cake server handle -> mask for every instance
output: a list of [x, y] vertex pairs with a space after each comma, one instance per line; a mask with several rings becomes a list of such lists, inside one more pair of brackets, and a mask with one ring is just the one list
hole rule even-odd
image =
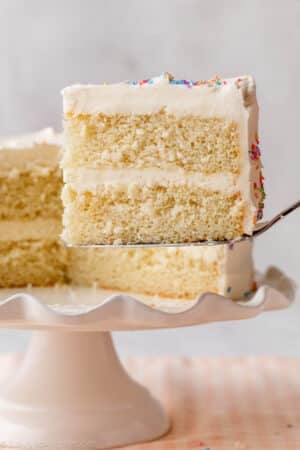
[[271, 219], [270, 220], [257, 225], [253, 233], [253, 237], [255, 237], [265, 232], [278, 222], [294, 211], [300, 207], [300, 199], [293, 204], [286, 208], [276, 215]]

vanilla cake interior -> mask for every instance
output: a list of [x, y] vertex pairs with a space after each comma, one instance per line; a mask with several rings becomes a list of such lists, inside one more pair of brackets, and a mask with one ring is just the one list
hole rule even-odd
[[253, 289], [252, 243], [247, 242], [234, 246], [171, 248], [110, 249], [88, 248], [66, 248], [60, 240], [62, 208], [61, 198], [62, 176], [59, 166], [60, 156], [60, 135], [55, 134], [50, 128], [39, 132], [14, 139], [3, 140], [0, 145], [0, 276], [0, 287], [43, 286], [65, 283], [97, 287], [105, 289], [171, 298], [193, 299], [198, 295], [207, 291], [222, 294], [234, 299], [246, 298]]
[[50, 285], [58, 282], [62, 283], [66, 281], [68, 255], [66, 250], [60, 241], [62, 206], [60, 196], [62, 184], [61, 174], [58, 164], [61, 148], [60, 138], [50, 129], [45, 129], [39, 132], [0, 141], [0, 287], [15, 287], [29, 285]]
[[218, 78], [208, 81], [175, 80], [170, 74], [166, 73], [159, 77], [138, 82], [130, 82], [108, 85], [74, 85], [63, 90], [64, 112], [64, 148], [62, 165], [65, 185], [63, 190], [64, 218], [63, 240], [72, 244], [155, 243], [189, 242], [212, 239], [216, 240], [233, 239], [245, 234], [251, 235], [256, 222], [262, 215], [264, 194], [257, 134], [258, 124], [258, 110], [254, 80], [250, 77], [222, 80]]
[[83, 285], [95, 285], [106, 289], [172, 298], [194, 299], [204, 292], [213, 292], [234, 299], [246, 299], [254, 289], [254, 279], [252, 255], [252, 245], [250, 241], [245, 241], [236, 246], [199, 247], [173, 248], [104, 249], [98, 248], [85, 248], [71, 249], [69, 269], [69, 276], [74, 284]]

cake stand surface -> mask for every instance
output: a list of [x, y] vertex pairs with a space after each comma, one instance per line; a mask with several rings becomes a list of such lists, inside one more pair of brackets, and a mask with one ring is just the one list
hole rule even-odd
[[239, 320], [253, 317], [266, 310], [286, 308], [294, 298], [295, 284], [277, 269], [271, 268], [261, 277], [259, 289], [249, 301], [237, 303], [215, 294], [205, 294], [194, 301], [181, 301], [141, 298], [88, 288], [63, 287], [47, 288], [32, 288], [23, 293], [4, 289], [0, 291], [0, 326], [35, 330], [27, 352], [11, 365], [9, 373], [0, 386], [0, 445], [33, 448], [107, 448], [155, 439], [167, 432], [170, 426], [169, 421], [159, 402], [144, 388], [129, 377], [120, 362], [114, 348], [110, 333], [115, 330], [152, 329], [194, 325], [216, 321]]

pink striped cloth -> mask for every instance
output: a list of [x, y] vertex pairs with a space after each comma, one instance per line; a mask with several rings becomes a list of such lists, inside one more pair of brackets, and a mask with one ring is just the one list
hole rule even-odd
[[126, 364], [127, 368], [134, 377], [149, 387], [152, 392], [164, 405], [172, 421], [172, 429], [164, 438], [155, 442], [123, 447], [127, 450], [241, 450], [300, 450], [300, 359], [270, 358], [204, 359], [188, 358], [153, 358], [149, 359], [127, 359]]
[[130, 358], [125, 361], [126, 367], [132, 376], [147, 386], [156, 397], [162, 402], [172, 421], [172, 430], [159, 441], [123, 447], [122, 450], [289, 450], [300, 450], [300, 359], [268, 358], [205, 359], [191, 358], [150, 358], [144, 359]]

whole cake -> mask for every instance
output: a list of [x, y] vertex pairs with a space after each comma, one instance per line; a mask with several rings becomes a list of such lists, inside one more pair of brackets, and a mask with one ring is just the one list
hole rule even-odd
[[258, 111], [254, 80], [248, 76], [224, 80], [217, 77], [208, 81], [196, 81], [176, 80], [168, 73], [163, 73], [160, 77], [139, 81], [99, 85], [75, 85], [63, 89], [64, 117], [64, 154], [62, 164], [65, 184], [63, 192], [64, 213], [63, 220], [64, 225], [63, 238], [69, 244], [158, 243], [192, 242], [202, 240], [230, 240], [245, 234], [251, 235], [256, 222], [262, 215], [264, 194], [257, 134], [258, 124]]
[[61, 138], [48, 128], [36, 133], [11, 138], [0, 141], [0, 287], [15, 287], [27, 285], [49, 285], [66, 281], [67, 265], [67, 251], [59, 241], [59, 236], [61, 232], [61, 222], [62, 206], [60, 197], [62, 184], [61, 174], [58, 164], [61, 149], [60, 142]]
[[253, 289], [252, 243], [248, 241], [234, 246], [140, 249], [66, 248], [60, 240], [62, 208], [61, 198], [62, 176], [59, 166], [61, 151], [61, 136], [56, 134], [50, 128], [39, 132], [1, 141], [0, 148], [0, 287], [16, 287], [29, 285], [44, 286], [65, 283], [98, 287], [113, 290], [174, 298], [192, 299], [206, 291], [218, 293], [235, 299], [246, 298]]

